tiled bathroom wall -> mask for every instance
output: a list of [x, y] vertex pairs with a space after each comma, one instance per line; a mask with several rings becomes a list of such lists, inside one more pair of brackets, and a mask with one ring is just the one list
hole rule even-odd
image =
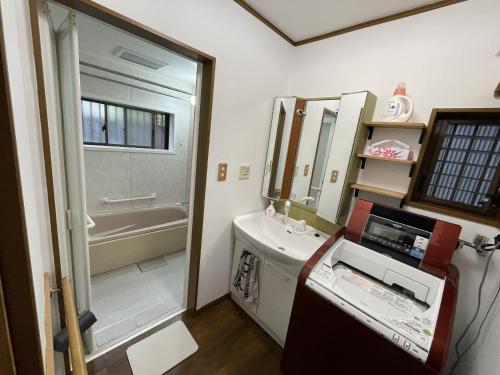
[[[87, 209], [89, 213], [103, 212], [124, 209], [163, 205], [186, 201], [188, 196], [187, 181], [189, 174], [189, 170], [186, 160], [182, 160], [182, 155], [175, 155], [136, 153], [113, 151], [103, 151], [85, 150], [85, 165]], [[101, 198], [106, 197], [112, 199], [130, 198], [150, 195], [156, 193], [156, 199], [132, 202], [105, 204], [101, 203]]]
[[[172, 113], [174, 124], [173, 130], [174, 142], [174, 152], [170, 153], [147, 150], [140, 152], [136, 148], [132, 151], [126, 149], [110, 148], [103, 146], [84, 146], [84, 153], [87, 207], [88, 213], [104, 212], [125, 209], [166, 205], [189, 200], [189, 179], [190, 175], [193, 119], [193, 106], [189, 100], [183, 100], [103, 80], [85, 75], [81, 75], [82, 95], [87, 98], [91, 98], [108, 101], [113, 103], [129, 105]], [[119, 199], [147, 196], [156, 193], [156, 198], [151, 200], [109, 204], [100, 202], [102, 198]]]

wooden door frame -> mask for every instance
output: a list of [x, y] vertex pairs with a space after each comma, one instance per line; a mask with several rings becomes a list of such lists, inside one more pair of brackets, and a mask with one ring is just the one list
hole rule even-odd
[[[56, 3], [109, 24], [200, 63], [202, 67], [201, 97], [199, 106], [198, 129], [198, 138], [196, 158], [196, 174], [194, 190], [193, 217], [192, 227], [187, 306], [188, 311], [192, 313], [196, 312], [199, 271], [203, 225], [208, 157], [214, 84], [216, 59], [209, 55], [165, 35], [151, 28], [90, 0], [51, 0]], [[61, 285], [61, 270], [59, 244], [57, 236], [57, 226], [54, 187], [52, 171], [46, 96], [43, 68], [40, 32], [38, 18], [38, 0], [30, 0], [30, 15], [32, 32], [41, 128], [49, 207], [56, 280], [57, 286]]]
[[0, 335], [0, 373], [5, 374], [43, 374], [44, 370], [32, 274], [25, 219], [25, 210], [20, 179], [18, 154], [17, 150], [6, 62], [6, 55], [2, 23], [0, 27], [0, 138], [0, 169], [2, 173], [2, 182], [0, 192]]

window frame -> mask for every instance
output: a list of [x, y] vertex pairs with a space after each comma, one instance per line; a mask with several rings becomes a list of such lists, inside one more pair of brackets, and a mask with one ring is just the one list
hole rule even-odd
[[[101, 104], [105, 106], [104, 112], [105, 130], [105, 142], [89, 142], [83, 141], [83, 145], [92, 146], [129, 148], [160, 151], [167, 151], [172, 152], [170, 138], [172, 133], [170, 128], [171, 124], [171, 119], [172, 113], [149, 109], [136, 106], [122, 104], [104, 100], [91, 98], [82, 96], [80, 101], [86, 101]], [[152, 135], [151, 138], [151, 146], [144, 146], [128, 144], [127, 133], [128, 135], [128, 127], [127, 110], [133, 110], [147, 112], [152, 115], [151, 128]], [[111, 106], [123, 108], [124, 112], [124, 144], [109, 143], [109, 131], [107, 121], [108, 113], [107, 106]], [[165, 125], [164, 148], [155, 148], [155, 119], [157, 115], [165, 115]], [[82, 114], [82, 131], [83, 129], [83, 112]]]
[[[428, 172], [433, 170], [438, 155], [441, 148], [447, 126], [443, 126], [443, 122], [458, 120], [462, 122], [473, 122], [478, 123], [494, 120], [500, 120], [500, 108], [437, 108], [432, 111], [427, 130], [419, 155], [418, 159], [405, 202], [406, 205], [460, 218], [465, 220], [474, 221], [500, 228], [500, 206], [492, 207], [489, 204], [490, 209], [495, 210], [494, 216], [487, 214], [487, 207], [475, 211], [469, 206], [458, 203], [444, 202], [440, 200], [429, 197], [424, 197], [424, 192], [428, 186], [432, 173]], [[500, 187], [500, 168], [497, 168], [488, 191], [488, 194], [497, 192]]]

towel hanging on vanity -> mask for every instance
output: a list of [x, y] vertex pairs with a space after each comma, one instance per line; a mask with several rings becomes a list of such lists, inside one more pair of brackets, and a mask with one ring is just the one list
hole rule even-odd
[[245, 302], [252, 303], [258, 303], [258, 280], [260, 261], [259, 257], [252, 254], [248, 251], [244, 250], [241, 255], [237, 272], [233, 281], [233, 285], [236, 289], [237, 293], [243, 298]]

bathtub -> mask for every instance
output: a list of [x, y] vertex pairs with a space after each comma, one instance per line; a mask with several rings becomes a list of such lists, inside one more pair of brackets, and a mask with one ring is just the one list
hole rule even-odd
[[89, 245], [90, 271], [91, 275], [102, 273], [142, 261], [154, 258], [184, 249], [187, 241], [187, 212], [181, 207], [161, 207], [118, 211], [107, 213], [102, 213], [90, 215], [96, 226], [89, 230]]

